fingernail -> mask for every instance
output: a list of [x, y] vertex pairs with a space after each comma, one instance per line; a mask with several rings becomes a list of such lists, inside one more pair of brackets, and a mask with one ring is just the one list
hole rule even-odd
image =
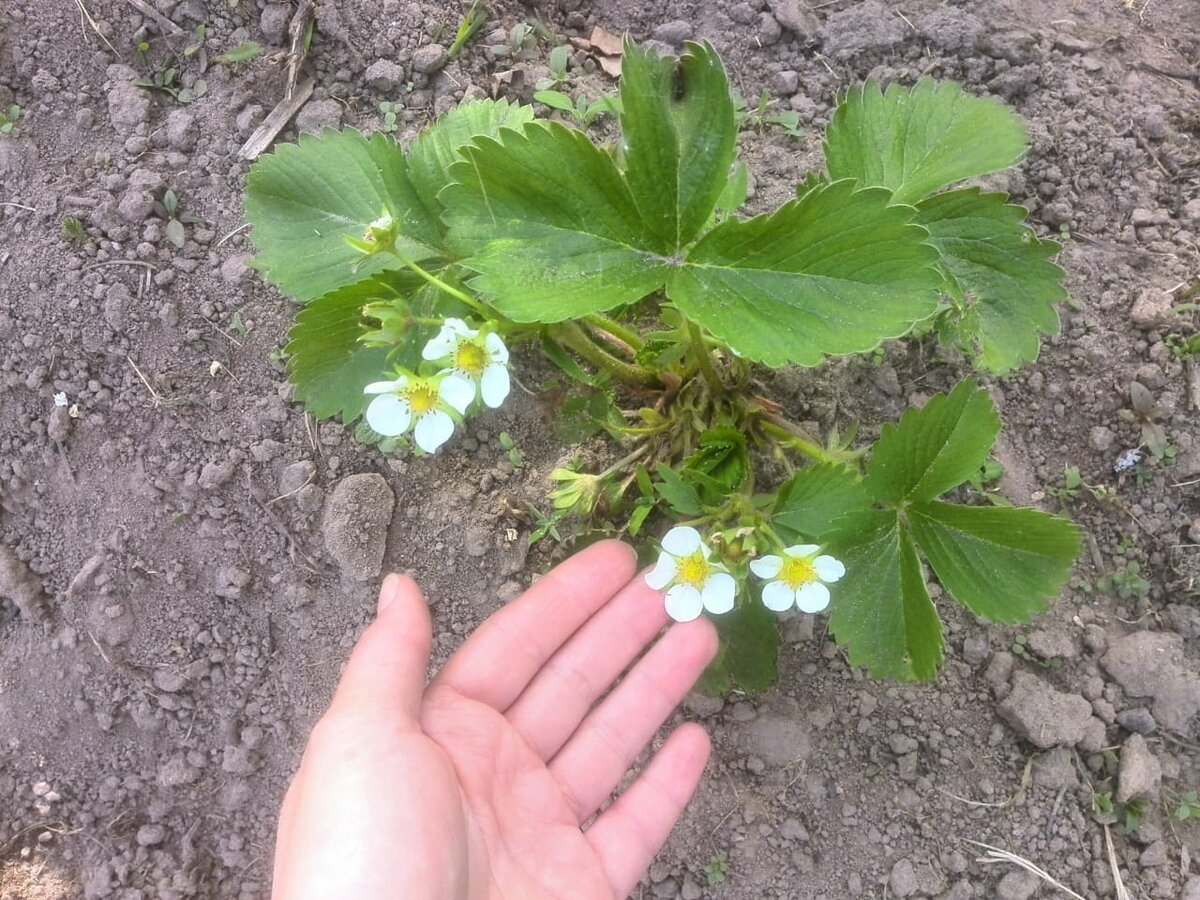
[[398, 593], [400, 578], [397, 574], [393, 573], [387, 576], [383, 582], [380, 591], [377, 610], [377, 615], [382, 614], [394, 601]]

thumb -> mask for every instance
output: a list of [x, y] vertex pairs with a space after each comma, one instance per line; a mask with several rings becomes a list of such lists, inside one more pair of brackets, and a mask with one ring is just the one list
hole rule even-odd
[[417, 723], [423, 694], [431, 644], [431, 622], [426, 602], [418, 585], [408, 576], [391, 574], [384, 581], [380, 592], [377, 617], [364, 633], [353, 650], [335, 694], [330, 712], [379, 715], [393, 720], [398, 715], [402, 722]]

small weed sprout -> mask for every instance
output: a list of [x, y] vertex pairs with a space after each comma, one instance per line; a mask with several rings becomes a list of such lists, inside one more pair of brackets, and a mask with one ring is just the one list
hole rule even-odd
[[402, 109], [402, 105], [392, 102], [384, 101], [379, 104], [379, 110], [381, 122], [380, 129], [383, 133], [390, 134], [395, 133], [398, 127], [398, 114]]
[[[791, 417], [763, 374], [790, 365], [817, 367], [831, 357], [871, 353], [896, 336], [933, 338], [987, 372], [1006, 373], [1036, 358], [1041, 335], [1057, 333], [1063, 274], [1051, 261], [1059, 246], [1032, 233], [1024, 209], [963, 182], [1016, 165], [1029, 143], [1019, 118], [996, 102], [926, 78], [909, 87], [868, 84], [845, 92], [824, 134], [824, 165], [805, 176], [777, 209], [745, 216], [749, 173], [737, 150], [739, 126], [799, 133], [798, 119], [771, 111], [769, 97], [738, 110], [721, 60], [709, 44], [690, 43], [681, 57], [662, 56], [625, 40], [619, 93], [593, 100], [552, 89], [568, 80], [566, 48], [553, 50], [552, 83], [535, 98], [567, 118], [566, 123], [506, 101], [474, 101], [451, 110], [402, 150], [388, 134], [325, 130], [259, 158], [247, 177], [246, 213], [259, 254], [252, 264], [301, 305], [285, 351], [295, 397], [318, 419], [339, 418], [382, 453], [440, 454], [471, 419], [505, 404], [514, 370], [538, 352], [560, 373], [540, 387], [565, 444], [603, 436], [615, 461], [595, 471], [573, 463], [548, 473], [548, 511], [509, 502], [509, 514], [529, 528], [529, 541], [628, 537], [657, 562], [647, 578], [675, 619], [711, 616], [723, 643], [702, 690], [761, 692], [778, 678], [779, 616], [828, 611], [830, 633], [871, 676], [904, 680], [933, 678], [944, 658], [942, 627], [925, 578], [936, 574], [945, 597], [985, 619], [1014, 624], [1029, 621], [1067, 580], [1082, 541], [1071, 522], [1033, 509], [970, 501], [1000, 474], [990, 455], [1002, 423], [987, 391], [970, 378], [908, 410], [872, 443], [858, 441], [854, 423], [826, 423], [816, 434]], [[526, 57], [546, 35], [521, 22], [492, 50], [496, 56]], [[617, 118], [619, 153], [586, 132], [602, 113]], [[498, 441], [514, 468], [525, 464], [510, 435]], [[1072, 500], [1085, 485], [1077, 475], [1061, 489]], [[724, 860], [717, 858], [708, 878], [725, 879]]]
[[15, 137], [19, 136], [20, 132], [18, 125], [23, 119], [23, 110], [18, 104], [12, 104], [5, 110], [0, 108], [0, 135]]
[[262, 55], [263, 49], [258, 42], [251, 40], [246, 40], [214, 57], [214, 62], [232, 68], [236, 68], [252, 61]]
[[486, 3], [482, 0], [474, 0], [459, 24], [453, 41], [448, 49], [448, 59], [454, 59], [474, 39], [487, 22], [488, 14]]
[[711, 857], [704, 867], [704, 873], [708, 887], [717, 887], [725, 883], [728, 878], [728, 866], [726, 858], [723, 854], [719, 853]]

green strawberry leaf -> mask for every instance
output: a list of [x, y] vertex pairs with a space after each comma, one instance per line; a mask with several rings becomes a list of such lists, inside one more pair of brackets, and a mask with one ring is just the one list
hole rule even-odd
[[687, 52], [678, 60], [643, 49], [627, 37], [624, 46], [620, 90], [627, 182], [652, 238], [650, 244], [657, 253], [670, 254], [690, 243], [708, 221], [729, 180], [735, 153], [737, 127], [727, 79], [719, 56], [709, 44], [687, 43]]
[[826, 463], [801, 469], [779, 489], [771, 519], [772, 526], [788, 539], [820, 542], [840, 516], [869, 508], [870, 502], [861, 480], [854, 472], [841, 465]]
[[502, 128], [518, 128], [534, 119], [533, 107], [510, 103], [504, 100], [481, 100], [463, 104], [449, 111], [422, 132], [408, 149], [407, 158], [409, 178], [430, 219], [440, 220], [443, 210], [437, 194], [451, 181], [450, 166], [463, 158], [462, 149], [478, 137], [496, 137]]
[[741, 601], [730, 613], [709, 617], [720, 635], [720, 650], [697, 684], [697, 689], [704, 693], [715, 696], [724, 694], [736, 686], [751, 695], [761, 693], [771, 688], [778, 679], [778, 656], [780, 637], [776, 617], [755, 598]]
[[902, 524], [896, 509], [859, 511], [843, 517], [825, 542], [825, 550], [844, 563], [847, 574], [834, 586], [829, 627], [836, 640], [847, 648], [851, 665], [865, 667], [873, 677], [904, 681], [929, 679], [934, 676], [943, 659], [943, 644], [940, 620], [926, 588], [923, 573], [910, 533]]
[[302, 134], [297, 144], [285, 144], [258, 160], [247, 175], [245, 210], [259, 254], [251, 263], [283, 291], [305, 302], [384, 269], [402, 267], [393, 255], [383, 253], [367, 257], [348, 243], [346, 238], [362, 240], [369, 224], [387, 214], [400, 224], [396, 247], [414, 262], [439, 256], [439, 226], [426, 210], [410, 183], [404, 156], [390, 137], [377, 133], [369, 141], [356, 131], [327, 129], [319, 135]]
[[841, 181], [817, 187], [769, 215], [747, 220], [727, 220], [703, 237], [688, 253], [684, 264], [671, 266], [666, 295], [686, 314], [747, 357], [776, 367], [791, 362], [816, 366], [825, 354], [846, 354], [873, 349], [881, 339], [900, 336], [937, 308], [942, 277], [936, 269], [937, 251], [925, 242], [926, 230], [912, 224], [913, 208], [892, 204], [889, 192], [879, 189], [858, 189], [854, 181]]
[[1005, 372], [1037, 357], [1040, 334], [1054, 335], [1060, 326], [1055, 304], [1066, 297], [1061, 268], [1049, 261], [1061, 249], [1056, 242], [1038, 239], [1024, 223], [1027, 213], [1023, 207], [1007, 204], [1005, 193], [987, 193], [972, 188], [942, 193], [919, 203], [917, 221], [930, 231], [929, 241], [942, 253], [941, 264], [950, 277], [951, 288], [961, 306], [961, 313], [951, 313], [951, 322], [966, 348], [974, 351], [982, 365], [993, 372]]
[[403, 301], [406, 294], [401, 273], [385, 273], [363, 281], [337, 289], [314, 300], [301, 309], [291, 330], [287, 347], [289, 374], [295, 389], [295, 395], [318, 420], [340, 415], [344, 422], [349, 423], [362, 414], [368, 399], [362, 393], [366, 384], [387, 378], [388, 352], [387, 348], [366, 346], [358, 340], [367, 330], [361, 308], [370, 303], [385, 301]]
[[1015, 113], [991, 99], [970, 96], [955, 82], [935, 83], [931, 78], [922, 78], [912, 89], [890, 84], [885, 94], [874, 80], [848, 91], [826, 130], [824, 148], [827, 166], [831, 179], [856, 178], [866, 185], [885, 187], [893, 191], [896, 203], [915, 203], [937, 190], [963, 180], [1007, 168], [1018, 161], [1029, 144], [1024, 126]]
[[875, 445], [865, 479], [866, 490], [876, 501], [893, 504], [909, 501], [933, 500], [969, 479], [986, 460], [1000, 427], [1000, 422], [987, 393], [968, 378], [947, 394], [934, 395], [921, 409], [908, 408], [896, 425], [885, 425], [880, 438]]
[[466, 257], [463, 266], [479, 274], [471, 286], [487, 294], [498, 311], [521, 322], [553, 322], [580, 317], [640, 299], [661, 287], [666, 277], [663, 258], [648, 252], [646, 226], [627, 185], [611, 156], [591, 143], [586, 135], [558, 124], [531, 123], [520, 132], [504, 129], [498, 139], [482, 138], [462, 151], [465, 160], [450, 166], [454, 182], [441, 193], [452, 246]]
[[1046, 600], [1055, 596], [1067, 579], [1082, 542], [1079, 529], [1067, 520], [1033, 509], [959, 506], [940, 502], [912, 505], [907, 514], [914, 538], [942, 585], [957, 600], [977, 615], [992, 621], [1011, 623], [1029, 621], [1030, 617], [1044, 608]]

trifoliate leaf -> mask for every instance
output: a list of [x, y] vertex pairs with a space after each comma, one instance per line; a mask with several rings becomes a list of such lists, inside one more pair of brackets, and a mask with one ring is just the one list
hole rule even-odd
[[697, 684], [697, 689], [712, 696], [724, 694], [736, 685], [748, 694], [762, 693], [774, 685], [778, 678], [778, 653], [780, 638], [776, 617], [760, 603], [756, 596], [741, 602], [727, 614], [710, 617], [720, 636], [720, 650]]
[[466, 257], [462, 265], [480, 274], [472, 286], [485, 293], [500, 312], [521, 322], [552, 322], [579, 317], [640, 299], [663, 285], [666, 276], [662, 258], [646, 251], [647, 230], [627, 185], [612, 158], [580, 132], [555, 124], [531, 123], [520, 132], [504, 129], [497, 140], [482, 138], [463, 150], [465, 160], [450, 167], [454, 182], [441, 193], [452, 245]]
[[959, 506], [940, 502], [912, 505], [907, 515], [914, 538], [942, 585], [951, 595], [977, 615], [996, 622], [1025, 622], [1045, 605], [1046, 600], [1055, 596], [1068, 577], [1082, 540], [1078, 528], [1068, 521], [1034, 509]]
[[245, 206], [247, 220], [254, 226], [251, 236], [260, 253], [251, 263], [283, 291], [305, 302], [379, 271], [403, 265], [391, 254], [381, 253], [368, 257], [348, 243], [346, 238], [362, 240], [369, 224], [389, 215], [398, 228], [397, 249], [414, 262], [438, 256], [439, 226], [422, 204], [409, 181], [404, 157], [391, 138], [376, 133], [369, 141], [356, 131], [325, 129], [320, 135], [302, 134], [297, 144], [280, 145], [274, 152], [259, 159], [248, 173]]
[[911, 223], [913, 208], [892, 204], [889, 192], [878, 189], [857, 189], [854, 181], [841, 181], [815, 188], [771, 214], [744, 221], [727, 220], [707, 234], [689, 251], [683, 266], [673, 263], [666, 293], [679, 309], [747, 357], [776, 367], [791, 362], [816, 366], [825, 354], [846, 354], [872, 349], [881, 339], [900, 336], [937, 307], [942, 276], [936, 271], [937, 251], [924, 241], [927, 232]]
[[854, 472], [841, 465], [828, 463], [806, 467], [799, 471], [779, 489], [770, 523], [787, 538], [820, 541], [829, 533], [835, 521], [841, 516], [851, 512], [867, 510], [871, 505], [861, 480]]
[[865, 487], [875, 501], [887, 503], [932, 500], [969, 479], [986, 459], [1000, 427], [1000, 422], [987, 393], [970, 380], [964, 380], [951, 393], [935, 395], [921, 409], [909, 408], [896, 425], [885, 425], [867, 468]]
[[463, 104], [448, 112], [423, 131], [409, 148], [407, 156], [409, 179], [431, 218], [439, 219], [443, 210], [436, 196], [452, 180], [449, 171], [451, 165], [462, 159], [461, 149], [480, 136], [496, 137], [501, 128], [517, 128], [534, 118], [533, 108], [503, 101], [480, 100]]
[[848, 91], [826, 130], [824, 149], [830, 178], [858, 178], [863, 184], [883, 186], [893, 191], [896, 202], [915, 203], [938, 189], [963, 180], [1007, 168], [1018, 161], [1028, 144], [1025, 128], [1015, 113], [991, 99], [970, 96], [955, 82], [936, 83], [923, 77], [912, 89], [893, 84], [884, 93], [874, 80]]
[[942, 625], [926, 588], [922, 569], [911, 537], [895, 510], [871, 510], [845, 516], [825, 542], [825, 550], [844, 563], [847, 573], [832, 588], [830, 630], [838, 642], [847, 648], [851, 665], [865, 667], [873, 677], [906, 681], [933, 678], [943, 659]]
[[657, 56], [653, 51], [640, 48], [627, 37], [624, 45], [620, 91], [623, 110], [620, 118], [625, 148], [626, 176], [632, 194], [652, 237], [651, 247], [657, 252], [670, 255], [691, 241], [706, 223], [729, 179], [737, 133], [733, 104], [721, 59], [710, 45], [690, 43], [681, 59]]
[[962, 312], [949, 314], [957, 319], [957, 330], [967, 350], [973, 349], [983, 367], [995, 372], [1005, 372], [1037, 357], [1040, 334], [1054, 335], [1060, 324], [1054, 304], [1068, 296], [1062, 285], [1063, 271], [1048, 260], [1060, 251], [1057, 242], [1039, 239], [1023, 223], [1028, 212], [1022, 207], [1006, 204], [1007, 195], [970, 189], [945, 192], [919, 203], [917, 221], [930, 231], [929, 241], [942, 252], [941, 264], [950, 275]]
[[361, 308], [370, 303], [403, 300], [402, 283], [392, 274], [386, 273], [337, 289], [316, 299], [301, 309], [289, 334], [288, 353], [288, 371], [295, 389], [295, 398], [319, 419], [340, 415], [347, 424], [362, 414], [367, 399], [362, 390], [369, 382], [382, 380], [387, 376], [388, 348], [364, 346], [358, 339], [366, 330]]

